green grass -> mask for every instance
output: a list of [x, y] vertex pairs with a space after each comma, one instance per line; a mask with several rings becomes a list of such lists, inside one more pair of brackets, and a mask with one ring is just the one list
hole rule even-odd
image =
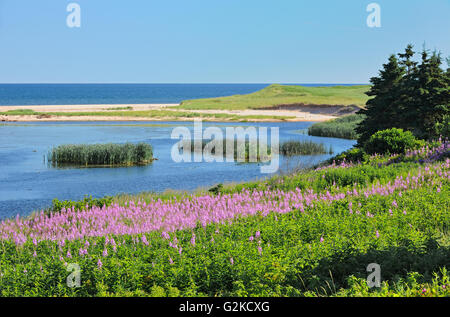
[[48, 156], [48, 161], [57, 166], [71, 165], [88, 166], [126, 166], [146, 164], [153, 162], [153, 151], [151, 145], [146, 143], [134, 144], [128, 143], [126, 144], [97, 144], [87, 145], [83, 144], [77, 145], [61, 145], [51, 150]]
[[200, 99], [183, 101], [180, 108], [193, 110], [198, 109], [210, 109], [239, 110], [261, 108], [265, 108], [279, 105], [292, 104], [321, 105], [329, 105], [346, 106], [355, 105], [359, 107], [363, 107], [368, 99], [364, 92], [369, 91], [369, 86], [345, 86], [323, 87], [290, 86], [276, 85], [272, 85], [257, 92], [245, 95], [238, 95], [226, 97]]
[[364, 116], [359, 114], [354, 114], [324, 122], [320, 122], [312, 125], [308, 130], [308, 134], [314, 136], [329, 137], [349, 139], [357, 139], [358, 135], [355, 130], [357, 126], [364, 118]]

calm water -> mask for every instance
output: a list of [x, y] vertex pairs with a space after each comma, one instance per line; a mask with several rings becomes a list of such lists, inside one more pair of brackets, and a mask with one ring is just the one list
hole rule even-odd
[[[11, 105], [67, 105], [90, 104], [149, 104], [172, 103], [179, 103], [184, 100], [200, 98], [206, 98], [251, 93], [267, 87], [269, 84], [0, 84], [0, 106]], [[305, 86], [335, 86], [330, 84], [301, 84]]]
[[[169, 122], [153, 123], [115, 122], [113, 123], [41, 123], [19, 124], [12, 123], [0, 124], [0, 219], [17, 215], [25, 215], [50, 205], [53, 198], [77, 200], [88, 194], [97, 197], [122, 193], [136, 193], [144, 191], [162, 192], [167, 189], [192, 190], [201, 187], [209, 187], [219, 183], [247, 181], [268, 176], [261, 173], [259, 164], [213, 163], [174, 163], [170, 155], [172, 146], [178, 141], [170, 138], [173, 127], [186, 126], [193, 130], [193, 122]], [[159, 159], [150, 165], [142, 167], [114, 168], [83, 168], [61, 169], [49, 167], [43, 158], [53, 146], [72, 143], [104, 143], [143, 142], [149, 142], [154, 148], [154, 156]], [[280, 140], [307, 139], [333, 146], [336, 154], [352, 147], [355, 141], [329, 138], [312, 137], [298, 133], [298, 130], [307, 129], [312, 123], [254, 123], [238, 124], [242, 126], [255, 126], [280, 127]], [[300, 163], [304, 166], [313, 164], [330, 157], [329, 154], [286, 161], [282, 157], [281, 170], [287, 171], [290, 166]], [[239, 125], [230, 123], [204, 123], [204, 128], [212, 125], [222, 127]]]

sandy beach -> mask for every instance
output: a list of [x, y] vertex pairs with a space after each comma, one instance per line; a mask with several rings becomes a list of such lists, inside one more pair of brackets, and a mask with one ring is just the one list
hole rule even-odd
[[[60, 113], [56, 115], [0, 115], [0, 121], [5, 122], [34, 122], [38, 121], [42, 122], [69, 121], [164, 121], [168, 120], [187, 121], [191, 121], [196, 118], [191, 117], [171, 116], [160, 117], [126, 116], [115, 116], [110, 112], [125, 111], [123, 112], [136, 111], [149, 111], [154, 110], [177, 111], [206, 114], [227, 114], [237, 116], [270, 116], [274, 119], [251, 119], [247, 121], [281, 121], [275, 117], [293, 117], [282, 121], [301, 121], [326, 121], [337, 117], [325, 109], [312, 113], [306, 109], [303, 112], [302, 109], [282, 110], [251, 110], [194, 110], [178, 109], [179, 104], [129, 104], [99, 105], [54, 105], [0, 106], [0, 112], [29, 109], [38, 112], [50, 113], [55, 112]], [[111, 116], [105, 115], [98, 116], [92, 115], [75, 116], [71, 115], [66, 116], [59, 114], [65, 112], [69, 113], [78, 112], [92, 112], [111, 113]], [[201, 119], [205, 121], [229, 121], [229, 119], [208, 118], [202, 117]], [[127, 107], [132, 107], [132, 110], [122, 110]]]

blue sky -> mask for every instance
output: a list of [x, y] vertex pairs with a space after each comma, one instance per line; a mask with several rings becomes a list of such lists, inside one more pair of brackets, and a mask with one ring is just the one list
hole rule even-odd
[[[445, 56], [450, 55], [450, 0], [344, 0], [143, 0], [121, 1], [98, 0], [0, 0], [0, 83], [367, 83], [391, 53], [399, 52], [410, 42], [420, 49], [425, 41], [427, 48], [441, 50]], [[73, 29], [66, 27], [67, 5], [74, 2], [81, 6], [81, 28]], [[381, 28], [368, 28], [366, 6], [376, 1], [381, 7]]]

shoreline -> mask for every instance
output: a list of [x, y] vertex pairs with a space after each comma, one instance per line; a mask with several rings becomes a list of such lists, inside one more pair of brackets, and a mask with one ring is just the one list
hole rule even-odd
[[[179, 109], [179, 104], [98, 104], [94, 105], [40, 105], [0, 106], [0, 122], [62, 122], [67, 121], [71, 122], [96, 121], [112, 122], [117, 121], [190, 121], [198, 119], [205, 121], [216, 122], [242, 121], [257, 122], [322, 122], [337, 118], [337, 116], [331, 114], [325, 109], [320, 109], [312, 113], [309, 111], [312, 107], [306, 108], [304, 112], [300, 109], [290, 110], [286, 109], [282, 110], [267, 109], [225, 110], [221, 109], [215, 110], [199, 110]], [[19, 111], [22, 110], [32, 110], [38, 112], [45, 113], [36, 115], [30, 114], [14, 114], [10, 115], [5, 113], [9, 111]], [[160, 116], [151, 115], [147, 116], [141, 114], [134, 116], [132, 115], [133, 111], [139, 112], [152, 111], [160, 111], [165, 113]], [[183, 116], [178, 112], [199, 114], [199, 116]], [[86, 112], [87, 114], [78, 116], [73, 113]], [[89, 112], [96, 112], [97, 114], [88, 115]], [[174, 116], [170, 116], [170, 112], [174, 112]], [[60, 113], [68, 113], [67, 117]], [[214, 117], [215, 113], [222, 117]], [[269, 117], [267, 118], [258, 118], [258, 116]], [[121, 115], [117, 113], [123, 113], [128, 115]], [[131, 107], [133, 109], [122, 109]]]

